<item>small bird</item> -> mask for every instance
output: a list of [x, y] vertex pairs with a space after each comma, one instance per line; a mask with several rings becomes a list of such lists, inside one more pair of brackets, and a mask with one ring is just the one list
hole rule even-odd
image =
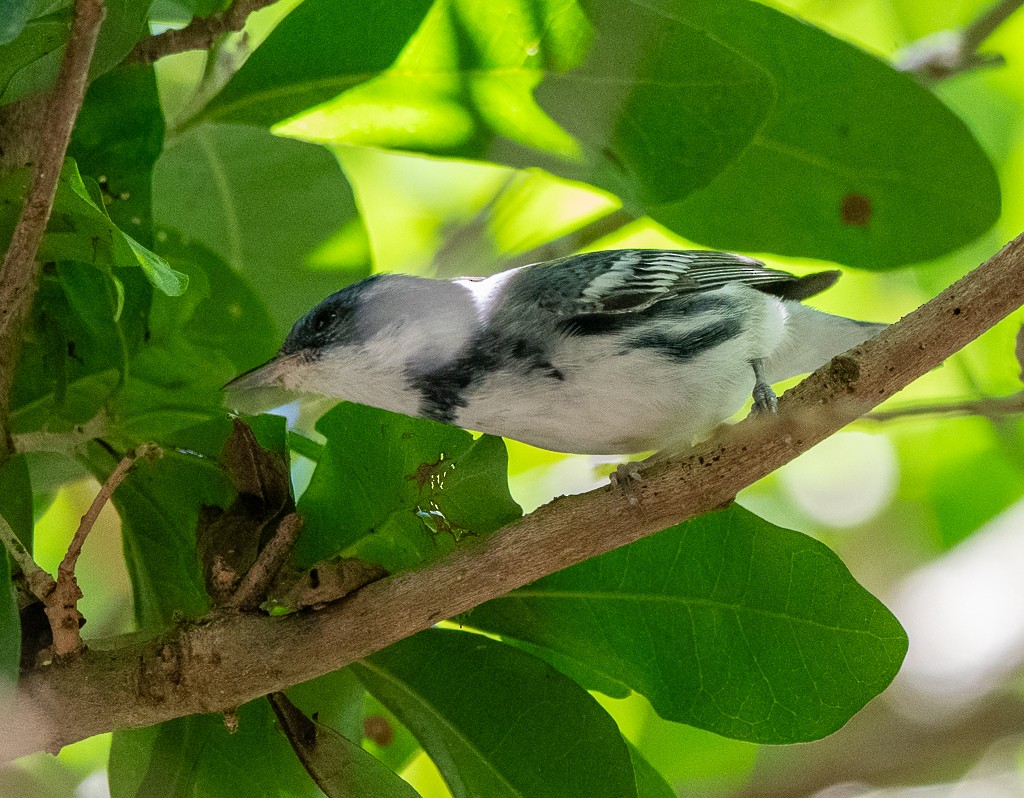
[[834, 356], [870, 338], [885, 326], [826, 314], [799, 302], [835, 284], [838, 270], [797, 277], [751, 258], [722, 252], [624, 249], [588, 253], [515, 268], [491, 276], [442, 280], [395, 274], [376, 274], [329, 296], [295, 324], [276, 357], [226, 384], [230, 391], [274, 387], [338, 398], [519, 440], [546, 449], [569, 453], [610, 454], [685, 450], [737, 411], [752, 393], [755, 410], [773, 412], [777, 402], [771, 383], [817, 369]]

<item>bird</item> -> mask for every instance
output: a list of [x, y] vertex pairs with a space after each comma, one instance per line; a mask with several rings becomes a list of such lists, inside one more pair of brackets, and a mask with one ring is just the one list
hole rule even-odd
[[778, 403], [771, 384], [817, 369], [835, 356], [869, 339], [887, 325], [827, 314], [801, 302], [834, 285], [841, 272], [833, 270], [798, 277], [747, 256], [705, 250], [621, 249], [589, 252], [514, 268], [486, 277], [439, 279], [392, 273], [376, 273], [329, 296], [296, 322], [275, 357], [227, 383], [229, 392], [272, 387], [346, 400], [521, 441], [544, 449], [576, 454], [619, 455], [688, 449], [741, 409], [751, 395], [755, 412], [774, 412]]

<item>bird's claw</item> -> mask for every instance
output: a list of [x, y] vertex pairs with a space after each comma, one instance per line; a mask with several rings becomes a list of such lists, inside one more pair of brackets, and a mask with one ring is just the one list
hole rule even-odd
[[639, 507], [639, 498], [634, 488], [634, 483], [644, 481], [643, 476], [639, 473], [643, 463], [635, 461], [618, 464], [609, 477], [611, 485], [622, 492], [631, 506]]

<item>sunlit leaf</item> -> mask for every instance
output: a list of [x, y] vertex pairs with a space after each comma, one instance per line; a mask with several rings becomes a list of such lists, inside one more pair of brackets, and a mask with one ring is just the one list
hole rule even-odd
[[906, 634], [884, 606], [861, 587], [831, 550], [811, 538], [773, 526], [737, 506], [693, 520], [551, 576], [478, 607], [464, 620], [469, 625], [532, 642], [584, 661], [647, 697], [662, 717], [739, 739], [776, 743], [816, 739], [836, 730], [893, 679], [906, 651]]
[[675, 798], [676, 793], [660, 774], [655, 770], [634, 745], [627, 743], [630, 756], [633, 766], [635, 776], [638, 798]]
[[[966, 126], [929, 91], [864, 51], [777, 11], [746, 0], [656, 0], [652, 3], [589, 0], [536, 3], [506, 0], [499, 5], [481, 0], [437, 3], [392, 69], [279, 126], [278, 132], [313, 141], [380, 146], [498, 161], [516, 166], [541, 166], [561, 176], [584, 180], [620, 195], [632, 210], [650, 215], [676, 232], [711, 246], [832, 259], [867, 268], [887, 268], [932, 257], [968, 242], [993, 224], [1000, 211], [999, 189], [994, 169]], [[303, 33], [313, 42], [322, 34], [309, 27]]]
[[345, 3], [342, 20], [335, 0], [306, 0], [285, 18], [205, 110], [208, 119], [256, 124], [266, 126], [334, 96], [388, 67], [431, 6], [430, 0], [395, 0], [385, 4], [363, 1]]
[[454, 631], [429, 630], [395, 644], [352, 667], [369, 691], [401, 719], [436, 763], [455, 798], [486, 796], [493, 798], [562, 798], [569, 795], [621, 798], [637, 795], [632, 765], [626, 746], [613, 721], [587, 692], [543, 662], [523, 652], [482, 637]]

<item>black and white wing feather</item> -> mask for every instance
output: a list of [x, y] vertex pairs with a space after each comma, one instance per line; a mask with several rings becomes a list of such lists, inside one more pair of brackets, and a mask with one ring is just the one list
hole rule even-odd
[[626, 249], [587, 253], [524, 267], [516, 282], [516, 291], [523, 297], [532, 295], [541, 307], [561, 315], [640, 312], [661, 301], [686, 295], [720, 288], [736, 282], [787, 299], [803, 299], [828, 288], [838, 279], [839, 272], [831, 271], [800, 277], [765, 267], [763, 263], [752, 258], [723, 252]]

